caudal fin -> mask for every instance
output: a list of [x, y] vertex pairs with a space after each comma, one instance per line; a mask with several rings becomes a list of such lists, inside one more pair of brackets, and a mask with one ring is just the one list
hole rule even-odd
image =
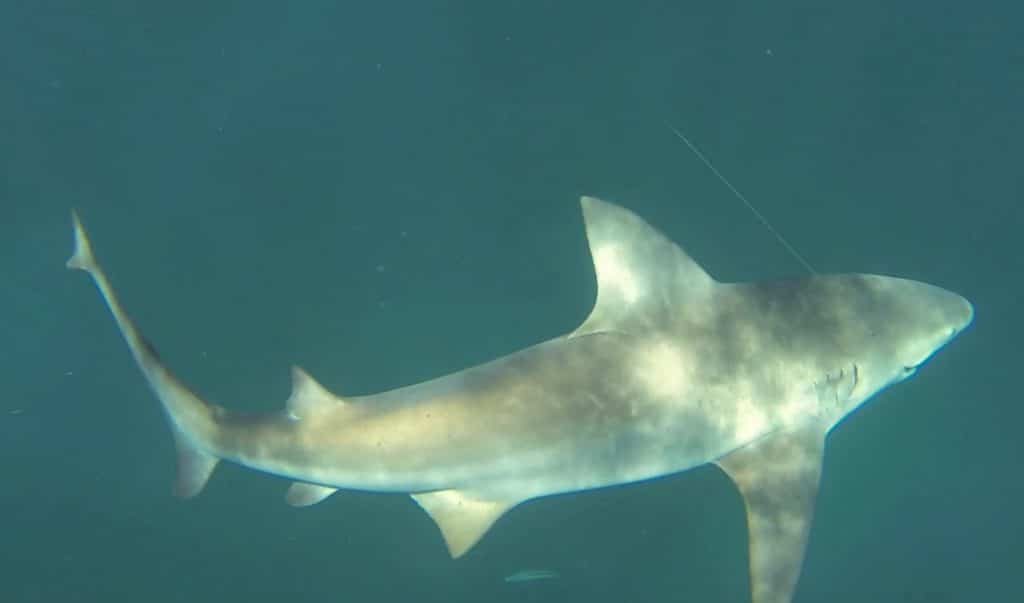
[[90, 243], [76, 211], [72, 210], [72, 215], [74, 234], [74, 250], [72, 255], [67, 261], [65, 266], [69, 269], [77, 269], [92, 273], [95, 266], [95, 262]]
[[95, 259], [88, 236], [76, 212], [72, 211], [74, 234], [74, 252], [65, 265], [70, 269], [83, 270], [90, 275], [114, 318], [140, 370], [159, 399], [171, 425], [178, 452], [178, 476], [174, 489], [175, 494], [184, 497], [194, 496], [201, 491], [219, 461], [212, 445], [217, 428], [212, 407], [192, 392], [164, 366], [151, 344], [143, 337], [122, 307], [103, 270]]

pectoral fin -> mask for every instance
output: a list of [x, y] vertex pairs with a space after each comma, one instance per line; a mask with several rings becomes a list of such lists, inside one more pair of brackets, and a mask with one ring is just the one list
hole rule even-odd
[[801, 569], [820, 476], [826, 428], [816, 422], [792, 431], [775, 433], [731, 453], [715, 462], [731, 477], [742, 494], [746, 507], [749, 536], [750, 577], [754, 603], [789, 603]]
[[427, 493], [411, 494], [412, 498], [428, 513], [438, 526], [453, 558], [459, 557], [472, 548], [500, 516], [520, 501], [511, 502], [485, 499], [460, 490], [442, 490]]

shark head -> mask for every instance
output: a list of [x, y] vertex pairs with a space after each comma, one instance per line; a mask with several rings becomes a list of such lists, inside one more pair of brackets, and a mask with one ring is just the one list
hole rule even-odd
[[885, 387], [909, 378], [938, 350], [944, 346], [971, 324], [974, 312], [972, 305], [960, 295], [926, 283], [894, 277], [874, 275], [843, 275], [834, 277], [842, 283], [842, 302], [836, 305], [849, 319], [843, 321], [842, 347], [854, 358], [858, 395], [853, 395], [848, 412]]

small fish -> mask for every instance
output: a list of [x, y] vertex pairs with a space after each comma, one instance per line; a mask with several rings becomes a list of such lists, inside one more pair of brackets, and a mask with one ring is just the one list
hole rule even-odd
[[558, 579], [561, 575], [556, 571], [545, 569], [523, 569], [509, 575], [504, 578], [504, 582], [509, 583], [520, 583], [541, 580]]

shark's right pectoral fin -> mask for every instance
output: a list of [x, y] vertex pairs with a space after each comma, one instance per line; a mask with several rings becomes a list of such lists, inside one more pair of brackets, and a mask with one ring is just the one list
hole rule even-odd
[[477, 543], [498, 518], [521, 501], [511, 501], [491, 500], [458, 490], [451, 489], [410, 495], [432, 518], [440, 530], [451, 555], [454, 558], [460, 557]]
[[792, 431], [777, 432], [735, 451], [716, 461], [738, 487], [744, 499], [748, 524], [750, 577], [754, 603], [789, 603], [801, 569], [820, 476], [826, 428], [816, 421]]

